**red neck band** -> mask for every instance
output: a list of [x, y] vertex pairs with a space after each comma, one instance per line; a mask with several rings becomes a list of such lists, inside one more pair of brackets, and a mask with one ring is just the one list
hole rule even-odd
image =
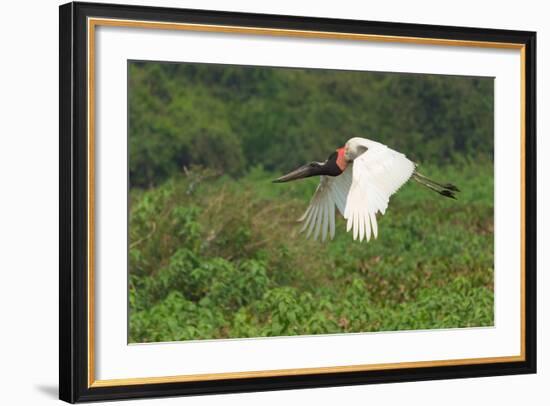
[[345, 158], [345, 147], [343, 147], [336, 150], [338, 154], [336, 161], [337, 166], [339, 167], [342, 172], [346, 169], [348, 163], [347, 162]]

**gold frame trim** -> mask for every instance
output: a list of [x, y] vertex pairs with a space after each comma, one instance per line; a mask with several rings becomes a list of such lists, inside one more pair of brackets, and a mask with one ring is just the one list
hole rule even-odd
[[[524, 44], [512, 43], [428, 38], [316, 31], [218, 25], [158, 22], [101, 18], [88, 18], [87, 24], [88, 64], [88, 164], [88, 272], [87, 276], [88, 288], [88, 388], [199, 381], [304, 375], [383, 370], [402, 368], [417, 368], [513, 362], [526, 361], [525, 285], [525, 137], [526, 133], [525, 110], [525, 79], [526, 50]], [[95, 380], [95, 337], [94, 333], [95, 319], [94, 313], [95, 285], [94, 271], [95, 211], [94, 203], [95, 189], [95, 138], [95, 28], [98, 26], [124, 27], [242, 34], [309, 38], [351, 40], [428, 45], [490, 48], [520, 50], [520, 68], [521, 98], [520, 102], [521, 172], [521, 241], [520, 298], [520, 354], [515, 356], [489, 357], [425, 361], [405, 362], [324, 367], [217, 373], [100, 380]]]

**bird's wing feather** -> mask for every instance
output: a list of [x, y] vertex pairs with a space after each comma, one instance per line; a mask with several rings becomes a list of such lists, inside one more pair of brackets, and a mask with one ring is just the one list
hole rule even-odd
[[353, 175], [352, 184], [347, 197], [344, 212], [344, 217], [347, 221], [347, 231], [353, 230], [353, 238], [362, 241], [365, 237], [368, 242], [372, 234], [376, 239], [378, 231], [376, 216], [377, 211], [384, 215], [387, 208], [390, 196], [396, 192], [411, 176], [414, 172], [415, 164], [400, 153], [389, 148], [382, 144], [374, 144], [365, 152], [356, 158], [351, 166]]
[[306, 236], [308, 238], [313, 234], [314, 240], [320, 236], [324, 242], [329, 235], [332, 240], [335, 234], [335, 208], [337, 208], [343, 216], [346, 205], [347, 197], [351, 186], [353, 174], [351, 170], [347, 170], [337, 177], [320, 176], [320, 182], [315, 192], [305, 213], [301, 216], [299, 220], [304, 222], [301, 231], [307, 231]]
[[306, 235], [307, 239], [312, 235], [316, 240], [320, 235], [323, 241], [329, 236], [334, 239], [335, 231], [335, 208], [337, 208], [347, 221], [347, 231], [352, 230], [354, 239], [370, 241], [371, 236], [377, 237], [378, 229], [376, 216], [378, 212], [384, 214], [387, 208], [390, 196], [396, 192], [410, 177], [414, 171], [415, 164], [402, 154], [383, 145], [376, 143], [352, 162], [342, 174], [336, 177], [321, 176], [319, 184], [306, 211], [299, 220], [304, 222], [301, 231], [307, 231]]

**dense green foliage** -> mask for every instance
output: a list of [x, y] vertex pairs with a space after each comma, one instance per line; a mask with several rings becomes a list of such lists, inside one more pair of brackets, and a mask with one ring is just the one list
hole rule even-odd
[[[493, 325], [493, 250], [492, 79], [286, 69], [232, 67], [187, 64], [131, 63], [129, 67], [130, 181], [129, 311], [130, 343], [198, 339], [483, 326]], [[446, 199], [411, 181], [392, 197], [386, 214], [379, 217], [379, 238], [368, 243], [355, 243], [339, 217], [335, 240], [326, 243], [305, 239], [296, 220], [306, 207], [319, 179], [272, 185], [271, 179], [304, 162], [323, 159], [352, 136], [362, 136], [383, 142], [420, 162], [424, 175], [457, 184], [462, 191], [457, 201]]]
[[270, 175], [256, 169], [238, 181], [225, 177], [208, 177], [204, 171], [192, 171], [149, 191], [132, 192], [130, 268], [130, 338], [132, 342], [168, 341], [174, 340], [413, 329], [493, 325], [493, 192], [490, 165], [471, 165], [458, 168], [429, 169], [429, 173], [443, 179], [452, 179], [464, 189], [459, 201], [445, 199], [415, 184], [407, 184], [393, 197], [387, 214], [379, 219], [379, 239], [367, 243], [353, 243], [350, 234], [345, 233], [344, 222], [339, 221], [335, 240], [324, 243], [304, 239], [295, 220], [304, 209], [315, 187], [315, 179], [281, 186], [269, 183]]
[[129, 67], [130, 115], [130, 171], [132, 186], [157, 186], [170, 176], [179, 174], [183, 166], [202, 165], [233, 175], [241, 175], [258, 164], [270, 171], [283, 171], [312, 160], [322, 160], [351, 137], [359, 136], [380, 141], [400, 151], [404, 151], [416, 162], [449, 163], [466, 156], [474, 159], [480, 156], [491, 158], [493, 149], [493, 79], [435, 75], [391, 74], [383, 73], [190, 64], [131, 63]]

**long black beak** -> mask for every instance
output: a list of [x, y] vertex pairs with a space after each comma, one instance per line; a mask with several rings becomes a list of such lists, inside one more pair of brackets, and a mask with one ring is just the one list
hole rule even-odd
[[308, 177], [314, 176], [319, 174], [318, 168], [310, 164], [306, 164], [296, 169], [289, 173], [278, 178], [272, 181], [275, 183], [281, 183], [295, 180]]

